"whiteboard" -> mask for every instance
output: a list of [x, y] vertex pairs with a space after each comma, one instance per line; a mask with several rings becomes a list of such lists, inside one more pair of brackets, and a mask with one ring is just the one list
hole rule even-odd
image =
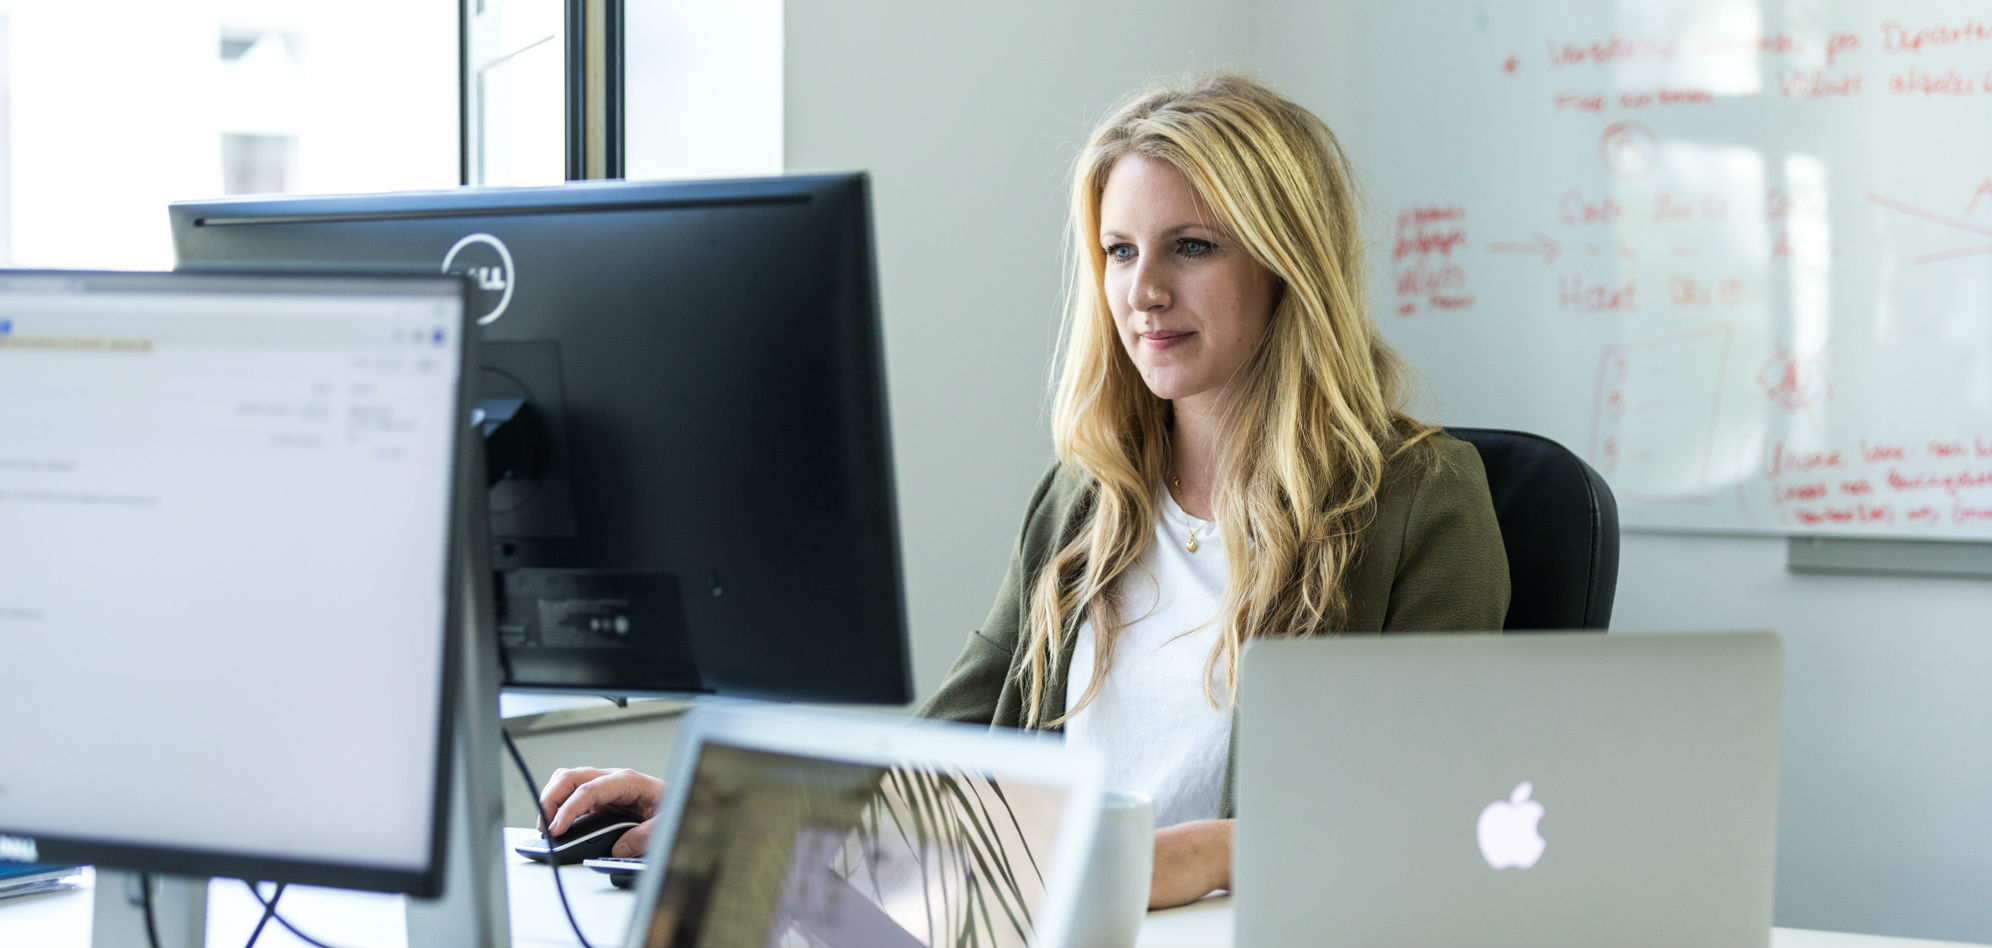
[[1351, 17], [1357, 37], [1357, 114], [1343, 142], [1360, 169], [1373, 215], [1370, 285], [1378, 323], [1424, 378], [1424, 413], [1439, 423], [1524, 429], [1557, 439], [1584, 457], [1611, 482], [1624, 526], [1669, 530], [1958, 539], [1992, 539], [1992, 3], [1762, 3], [1737, 0], [1543, 4], [1417, 2], [1366, 4]]

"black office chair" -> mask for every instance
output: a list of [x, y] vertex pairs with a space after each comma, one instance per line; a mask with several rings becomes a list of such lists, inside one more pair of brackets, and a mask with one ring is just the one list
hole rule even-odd
[[1606, 629], [1612, 612], [1619, 561], [1619, 527], [1615, 499], [1601, 475], [1560, 443], [1534, 434], [1497, 429], [1446, 428], [1447, 433], [1476, 447], [1483, 461], [1508, 560], [1512, 597], [1503, 628], [1514, 630]]

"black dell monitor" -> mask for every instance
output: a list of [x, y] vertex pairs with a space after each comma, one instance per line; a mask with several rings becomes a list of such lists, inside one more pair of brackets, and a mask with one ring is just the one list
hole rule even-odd
[[775, 700], [904, 704], [911, 690], [866, 176], [856, 173], [700, 182], [576, 182], [554, 187], [194, 201], [169, 208], [179, 268], [383, 268], [468, 274], [481, 336], [477, 420], [485, 434], [492, 568], [506, 687], [633, 696], [714, 693]]

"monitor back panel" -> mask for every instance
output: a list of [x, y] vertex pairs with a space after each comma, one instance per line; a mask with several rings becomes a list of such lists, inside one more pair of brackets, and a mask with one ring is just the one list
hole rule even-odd
[[1669, 635], [1466, 635], [1266, 641], [1252, 644], [1242, 670], [1238, 742], [1237, 935], [1239, 944], [1766, 944], [1771, 927], [1781, 675], [1781, 646], [1769, 633]]
[[492, 565], [499, 573], [508, 686], [624, 693], [710, 691], [783, 700], [901, 702], [911, 699], [866, 180], [854, 174], [701, 182], [589, 182], [556, 187], [223, 200], [171, 208], [181, 267], [370, 266], [467, 273], [473, 278], [472, 315], [483, 325], [479, 397], [528, 399], [546, 439], [542, 468], [490, 490]]

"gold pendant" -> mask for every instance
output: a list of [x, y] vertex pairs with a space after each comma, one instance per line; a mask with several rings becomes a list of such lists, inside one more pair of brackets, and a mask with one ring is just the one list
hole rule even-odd
[[1187, 551], [1193, 553], [1197, 551], [1198, 547], [1197, 541], [1194, 535], [1191, 535], [1186, 545]]

